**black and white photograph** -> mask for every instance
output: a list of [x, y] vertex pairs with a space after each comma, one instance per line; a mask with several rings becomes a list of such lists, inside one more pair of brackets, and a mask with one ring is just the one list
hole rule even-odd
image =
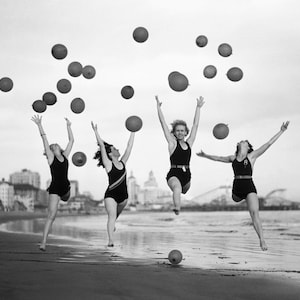
[[300, 135], [300, 6], [297, 0], [161, 0], [60, 0], [0, 0], [0, 142], [0, 300], [154, 299], [171, 300], [228, 299], [297, 300], [300, 294]]

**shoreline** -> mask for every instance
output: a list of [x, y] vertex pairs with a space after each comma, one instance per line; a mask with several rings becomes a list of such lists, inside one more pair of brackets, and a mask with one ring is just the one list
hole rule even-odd
[[[16, 211], [13, 211], [9, 212], [0, 212], [0, 224], [12, 221], [25, 220], [35, 219], [40, 218], [46, 218], [47, 216], [47, 212], [32, 212]], [[95, 214], [89, 214], [69, 213], [58, 213], [56, 217], [56, 218], [72, 216], [79, 216], [98, 215], [103, 215], [105, 214], [104, 210], [103, 212]]]
[[[38, 250], [39, 236], [27, 235], [0, 232], [0, 275], [2, 279], [0, 290], [0, 299], [45, 299], [174, 299], [262, 299], [271, 300], [282, 299], [298, 299], [300, 291], [299, 284], [295, 281], [264, 273], [228, 271], [224, 272], [208, 270], [185, 268], [179, 265], [175, 266], [168, 264], [156, 264], [146, 265], [128, 261], [121, 261], [108, 251], [104, 249], [96, 250], [83, 249], [81, 244], [73, 241], [49, 239], [50, 247], [45, 253]], [[79, 261], [81, 256], [85, 256], [84, 261]]]
[[[74, 240], [60, 239], [49, 237], [49, 246], [46, 252], [41, 252], [38, 248], [40, 236], [29, 234], [19, 234], [0, 231], [0, 274], [1, 278], [0, 299], [8, 300], [15, 299], [60, 299], [187, 299], [268, 299], [272, 300], [281, 299], [297, 300], [300, 293], [299, 282], [279, 275], [262, 272], [227, 270], [208, 270], [189, 268], [182, 265], [174, 266], [166, 262], [157, 264], [127, 260], [114, 255], [113, 251], [106, 248], [95, 249]], [[24, 218], [16, 215], [10, 219], [7, 215], [6, 222]], [[38, 216], [27, 215], [25, 218], [34, 218]]]
[[27, 212], [20, 211], [2, 212], [1, 210], [0, 215], [0, 224], [12, 221], [19, 220], [28, 219], [43, 218], [47, 216], [47, 215], [46, 211], [45, 213]]

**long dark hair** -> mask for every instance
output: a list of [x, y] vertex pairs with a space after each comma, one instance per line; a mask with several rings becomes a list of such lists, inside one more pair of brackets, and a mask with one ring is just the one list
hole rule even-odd
[[[249, 144], [251, 143], [247, 140], [245, 140], [248, 144], [249, 147], [248, 152], [249, 153], [250, 153], [254, 150], [252, 144]], [[236, 149], [235, 156], [237, 156], [239, 148], [238, 149], [238, 145], [237, 144]]]
[[[94, 159], [98, 160], [97, 166], [100, 167], [100, 166], [104, 167], [102, 158], [101, 153], [101, 149], [99, 148], [97, 152], [95, 154], [93, 158]], [[109, 157], [109, 153], [111, 153], [111, 147], [114, 145], [109, 144], [105, 142], [104, 142], [106, 153], [109, 159], [111, 160], [110, 155]]]

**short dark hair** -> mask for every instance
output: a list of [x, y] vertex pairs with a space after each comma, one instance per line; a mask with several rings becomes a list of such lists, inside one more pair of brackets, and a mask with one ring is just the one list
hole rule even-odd
[[[98, 161], [97, 166], [100, 167], [100, 166], [104, 167], [102, 158], [101, 153], [101, 149], [99, 148], [97, 152], [95, 154], [93, 158], [93, 159], [97, 159]], [[111, 147], [114, 145], [110, 144], [107, 144], [109, 143], [104, 142], [106, 152], [109, 159], [111, 160], [110, 155], [109, 157], [109, 153], [111, 153]]]
[[182, 120], [174, 120], [171, 124], [172, 128], [171, 132], [173, 135], [175, 131], [177, 126], [180, 125], [186, 126], [185, 127], [188, 135], [189, 132], [189, 129], [186, 122]]

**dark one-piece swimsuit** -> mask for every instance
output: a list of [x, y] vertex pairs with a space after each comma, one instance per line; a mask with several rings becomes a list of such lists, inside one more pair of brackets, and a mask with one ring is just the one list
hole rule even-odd
[[109, 184], [104, 196], [106, 198], [112, 198], [118, 203], [120, 203], [127, 199], [128, 197], [127, 185], [126, 180], [126, 170], [125, 165], [122, 160], [121, 162], [123, 166], [122, 170], [118, 169], [112, 162], [112, 169], [108, 172]]
[[69, 199], [70, 193], [70, 183], [68, 179], [68, 166], [69, 166], [67, 158], [63, 155], [64, 160], [62, 162], [58, 160], [56, 156], [54, 156], [54, 160], [50, 166], [51, 176], [51, 181], [50, 185], [47, 190], [50, 194], [56, 194], [60, 196], [61, 200], [66, 201]]
[[184, 192], [185, 193], [188, 191], [183, 188], [190, 182], [191, 178], [191, 174], [189, 165], [191, 156], [191, 149], [188, 143], [186, 141], [186, 143], [188, 147], [185, 151], [181, 146], [177, 139], [177, 145], [174, 151], [170, 157], [171, 168], [170, 169], [167, 175], [166, 180], [168, 181], [171, 177], [175, 177], [179, 180], [181, 185]]
[[[245, 159], [240, 162], [235, 158], [233, 162], [232, 163], [232, 167], [234, 172], [235, 178], [233, 182], [232, 193], [234, 195], [241, 199], [239, 200], [234, 200], [235, 202], [239, 202], [247, 197], [248, 194], [253, 193], [257, 193], [257, 192], [256, 188], [252, 179], [252, 166], [247, 156]], [[237, 178], [240, 176], [247, 176], [247, 178]]]

